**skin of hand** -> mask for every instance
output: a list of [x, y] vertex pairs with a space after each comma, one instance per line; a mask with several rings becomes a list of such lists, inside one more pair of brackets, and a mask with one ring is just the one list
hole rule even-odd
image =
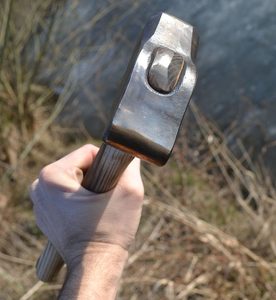
[[84, 172], [90, 167], [99, 149], [92, 145], [86, 145], [55, 162], [43, 168], [38, 179], [34, 181], [30, 189], [30, 193], [38, 226], [51, 242], [63, 258], [68, 267], [67, 276], [64, 286], [60, 295], [60, 299], [115, 299], [117, 287], [126, 260], [128, 256], [128, 249], [134, 240], [140, 220], [144, 195], [144, 189], [140, 174], [140, 163], [139, 159], [134, 159], [125, 171], [114, 189], [106, 193], [100, 194], [92, 193], [81, 186]]

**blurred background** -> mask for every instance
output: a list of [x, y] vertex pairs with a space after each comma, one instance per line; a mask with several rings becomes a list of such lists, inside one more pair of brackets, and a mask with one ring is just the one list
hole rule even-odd
[[98, 144], [108, 120], [125, 70], [145, 22], [154, 14], [164, 11], [194, 25], [200, 36], [197, 64], [199, 77], [195, 92], [171, 159], [162, 169], [144, 164], [142, 171], [146, 189], [146, 200], [140, 229], [122, 280], [118, 299], [276, 299], [276, 203], [275, 181], [276, 175], [276, 117], [275, 90], [276, 24], [275, 19], [276, 1], [240, 0], [170, 0], [142, 1], [128, 0], [1, 0], [0, 9], [0, 299], [53, 299], [60, 288], [65, 271], [52, 284], [42, 284], [35, 278], [35, 262], [45, 243], [45, 239], [36, 226], [28, 194], [28, 186], [36, 177], [43, 166], [85, 143], [90, 142]]

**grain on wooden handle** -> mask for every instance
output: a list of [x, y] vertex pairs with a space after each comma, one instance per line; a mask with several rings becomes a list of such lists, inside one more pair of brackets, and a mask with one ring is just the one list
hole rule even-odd
[[[115, 148], [103, 143], [91, 167], [87, 171], [82, 182], [82, 186], [93, 192], [100, 193], [106, 192], [112, 189], [117, 183], [120, 177], [128, 165], [134, 157]], [[60, 270], [64, 263], [61, 257], [52, 244], [48, 241], [46, 247], [37, 262], [36, 268], [37, 276], [41, 281], [48, 282], [52, 281], [54, 277]]]

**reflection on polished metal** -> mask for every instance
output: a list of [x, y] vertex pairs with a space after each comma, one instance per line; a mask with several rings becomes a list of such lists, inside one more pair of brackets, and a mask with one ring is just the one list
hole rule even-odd
[[194, 63], [198, 39], [193, 27], [183, 21], [164, 13], [162, 13], [152, 18], [146, 26], [128, 68], [122, 90], [114, 116], [105, 134], [104, 141], [108, 144], [128, 153], [159, 165], [165, 164], [171, 152], [185, 112], [192, 94], [196, 81], [196, 69]]
[[157, 91], [164, 94], [172, 92], [176, 86], [179, 80], [184, 67], [184, 60], [182, 56], [169, 49], [163, 48], [159, 48], [154, 51], [152, 61], [149, 68], [148, 75], [148, 81], [151, 87]]

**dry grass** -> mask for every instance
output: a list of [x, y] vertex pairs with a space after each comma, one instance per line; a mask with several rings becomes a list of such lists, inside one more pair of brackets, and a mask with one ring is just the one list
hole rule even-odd
[[[141, 225], [124, 274], [118, 299], [249, 299], [276, 299], [276, 250], [275, 231], [276, 193], [263, 169], [254, 165], [240, 140], [236, 142], [243, 156], [238, 159], [231, 153], [223, 136], [213, 124], [205, 118], [193, 103], [191, 107], [194, 122], [189, 124], [189, 131], [182, 130], [172, 157], [167, 166], [160, 168], [145, 165], [142, 170], [146, 191], [146, 196]], [[70, 68], [75, 62], [74, 58], [67, 62], [66, 75], [55, 78], [55, 84], [62, 81], [65, 87], [58, 96], [51, 89], [37, 80], [38, 71], [48, 62], [49, 52], [57, 58], [62, 49], [49, 50], [49, 41], [55, 41], [56, 19], [46, 17], [61, 12], [55, 8], [63, 2], [41, 1], [28, 2], [28, 12], [22, 12], [24, 1], [7, 0], [0, 3], [1, 32], [0, 37], [0, 108], [2, 116], [0, 130], [0, 237], [0, 300], [52, 299], [58, 292], [64, 273], [52, 284], [42, 284], [35, 278], [35, 262], [44, 246], [45, 239], [36, 227], [28, 195], [27, 188], [43, 166], [87, 141], [87, 132], [71, 128], [61, 127], [54, 122], [75, 90], [75, 82], [70, 76]], [[110, 12], [117, 4], [103, 10], [82, 29], [87, 30]], [[72, 31], [71, 39], [77, 43], [81, 32]], [[97, 53], [101, 56], [108, 45], [101, 45]], [[26, 55], [27, 44], [31, 46], [33, 56]], [[41, 39], [41, 27], [46, 35]], [[66, 46], [69, 41], [65, 39], [61, 45]], [[28, 14], [29, 18], [22, 19], [23, 14]], [[11, 8], [15, 17], [11, 19]]]
[[[194, 114], [199, 121], [201, 134], [192, 142], [193, 148], [188, 145], [191, 141], [183, 130], [173, 156], [168, 165], [163, 168], [162, 173], [158, 168], [145, 165], [142, 172], [146, 188], [146, 200], [141, 224], [135, 245], [132, 250], [124, 275], [118, 299], [274, 299], [276, 279], [275, 246], [275, 224], [273, 218], [275, 212], [274, 189], [257, 174], [247, 168], [233, 157], [227, 148], [224, 141], [212, 124], [205, 120], [193, 104]], [[36, 227], [29, 204], [26, 208], [27, 194], [18, 205], [5, 208], [2, 215], [0, 250], [1, 270], [0, 275], [1, 289], [4, 299], [51, 299], [58, 291], [63, 274], [55, 284], [45, 285], [37, 283], [34, 273], [34, 264], [44, 244], [44, 239]], [[44, 154], [43, 165], [70, 150], [57, 142], [55, 149], [63, 149], [57, 152], [47, 149], [49, 144], [45, 138], [45, 145], [41, 145], [39, 153], [34, 150], [30, 161], [39, 162], [32, 168], [31, 177], [24, 180], [23, 187], [27, 185], [38, 171], [42, 154]], [[52, 136], [65, 135], [57, 129], [52, 128]], [[254, 196], [254, 204], [248, 201], [249, 195]], [[76, 143], [68, 147], [77, 147]]]

